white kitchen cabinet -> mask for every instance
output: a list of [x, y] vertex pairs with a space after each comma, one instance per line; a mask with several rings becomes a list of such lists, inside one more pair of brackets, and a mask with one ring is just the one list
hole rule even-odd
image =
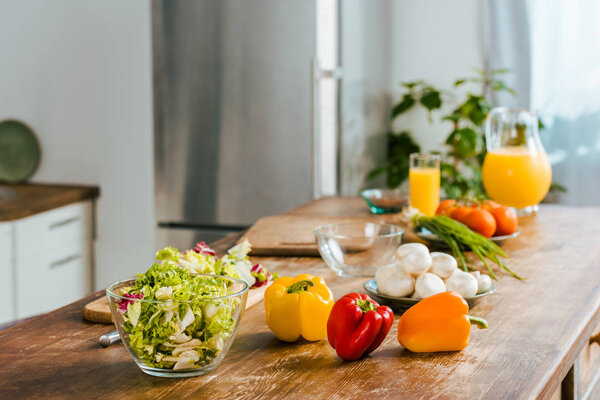
[[13, 267], [14, 263], [13, 240], [13, 222], [4, 222], [0, 224], [0, 312], [0, 324], [15, 319], [14, 284], [14, 271]]
[[16, 318], [22, 318], [50, 311], [70, 303], [90, 293], [92, 285], [92, 250], [93, 218], [91, 201], [85, 201], [58, 208], [31, 216], [14, 222], [14, 261]]

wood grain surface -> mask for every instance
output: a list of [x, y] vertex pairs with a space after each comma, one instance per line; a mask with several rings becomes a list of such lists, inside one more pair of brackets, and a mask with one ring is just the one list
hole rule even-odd
[[[249, 240], [252, 245], [251, 255], [268, 256], [320, 256], [314, 232], [315, 228], [324, 225], [357, 222], [368, 222], [385, 221], [385, 216], [364, 216], [346, 217], [336, 216], [332, 217], [316, 215], [317, 216], [284, 214], [282, 215], [265, 217], [260, 219], [244, 234], [240, 240]], [[365, 249], [358, 246], [357, 251]]]
[[[90, 302], [83, 307], [82, 314], [84, 319], [90, 322], [109, 324], [113, 323], [107, 296], [103, 296]], [[258, 288], [251, 289], [249, 290], [246, 302], [246, 310], [256, 304], [263, 301], [265, 291], [268, 285], [265, 285]]]
[[[81, 309], [86, 303], [104, 294], [99, 293], [58, 310], [0, 332], [0, 398], [114, 398], [123, 399], [146, 398], [227, 398], [256, 399], [284, 398], [329, 399], [399, 398], [414, 399], [517, 399], [550, 398], [600, 321], [600, 223], [600, 208], [575, 208], [559, 206], [542, 206], [537, 218], [522, 221], [520, 237], [506, 242], [504, 247], [511, 257], [511, 266], [529, 279], [522, 282], [501, 273], [496, 293], [481, 300], [469, 313], [487, 319], [489, 330], [473, 330], [470, 344], [464, 351], [430, 354], [412, 354], [397, 343], [395, 325], [380, 348], [364, 359], [356, 362], [342, 362], [325, 340], [314, 343], [302, 342], [287, 344], [275, 339], [264, 322], [264, 309], [259, 304], [244, 313], [237, 339], [221, 365], [211, 374], [201, 377], [177, 380], [147, 376], [138, 369], [122, 345], [100, 348], [97, 336], [114, 329], [110, 326], [88, 323], [81, 318]], [[284, 276], [305, 272], [324, 277], [337, 298], [351, 291], [360, 291], [365, 279], [337, 277], [319, 258], [254, 258]], [[336, 215], [365, 213], [360, 199], [328, 199], [291, 211], [297, 213]], [[221, 251], [234, 243], [237, 237], [231, 237], [214, 245]]]
[[0, 222], [15, 220], [27, 217], [42, 212], [88, 199], [96, 199], [101, 192], [97, 186], [49, 184], [39, 184], [29, 183], [27, 184], [2, 184], [2, 186], [16, 190], [18, 195], [11, 199], [0, 202]]

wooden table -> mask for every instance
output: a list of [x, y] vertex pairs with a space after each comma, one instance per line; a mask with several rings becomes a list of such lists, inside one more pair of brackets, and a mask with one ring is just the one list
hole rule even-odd
[[[589, 363], [598, 345], [586, 350], [587, 343], [600, 321], [600, 208], [574, 208], [559, 206], [542, 206], [538, 217], [521, 223], [521, 237], [505, 242], [505, 249], [512, 257], [514, 269], [530, 279], [521, 282], [501, 273], [496, 293], [483, 299], [471, 310], [471, 314], [487, 319], [490, 327], [487, 331], [473, 330], [470, 344], [464, 351], [432, 354], [412, 354], [397, 343], [395, 326], [381, 347], [370, 356], [358, 362], [342, 362], [326, 342], [285, 344], [275, 339], [264, 323], [264, 309], [260, 305], [247, 310], [243, 317], [238, 337], [224, 361], [216, 371], [203, 377], [175, 380], [147, 376], [139, 370], [121, 344], [102, 349], [98, 344], [98, 336], [113, 329], [109, 326], [87, 323], [80, 318], [83, 305], [101, 293], [21, 324], [0, 333], [0, 398], [186, 398], [325, 398], [332, 399], [365, 398], [448, 399], [551, 398], [559, 391], [564, 377], [564, 399], [584, 393], [575, 387], [592, 376], [579, 377], [582, 364]], [[337, 298], [351, 291], [360, 291], [364, 280], [335, 276], [319, 258], [264, 258], [256, 260], [286, 276], [304, 272], [325, 277]], [[328, 198], [296, 209], [291, 213], [311, 215], [366, 215], [367, 211], [361, 200]], [[216, 247], [223, 252], [236, 238], [231, 237], [217, 243]], [[578, 358], [583, 349], [583, 360]]]

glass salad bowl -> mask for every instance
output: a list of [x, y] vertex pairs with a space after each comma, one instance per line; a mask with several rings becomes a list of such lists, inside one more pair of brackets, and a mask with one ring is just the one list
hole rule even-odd
[[378, 268], [392, 262], [396, 251], [402, 241], [403, 230], [400, 226], [389, 224], [365, 222], [349, 222], [319, 226], [314, 230], [320, 255], [330, 268], [340, 276], [363, 277], [374, 276]]
[[126, 348], [142, 371], [150, 375], [162, 377], [189, 377], [207, 374], [215, 369], [220, 364], [234, 341], [247, 298], [248, 284], [242, 280], [225, 276], [206, 274], [180, 276], [172, 270], [160, 270], [161, 266], [157, 264], [156, 270], [151, 270], [135, 279], [123, 280], [111, 284], [106, 291], [115, 325]]

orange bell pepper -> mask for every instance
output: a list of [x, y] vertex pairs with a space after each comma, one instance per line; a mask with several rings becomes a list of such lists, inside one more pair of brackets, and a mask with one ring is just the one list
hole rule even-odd
[[475, 323], [481, 329], [485, 329], [489, 326], [485, 320], [467, 315], [469, 310], [468, 304], [458, 293], [450, 291], [441, 293], [425, 298], [406, 311], [400, 318], [398, 324], [398, 340], [401, 345], [413, 352], [425, 352], [456, 351], [464, 349], [469, 343], [471, 323]]

